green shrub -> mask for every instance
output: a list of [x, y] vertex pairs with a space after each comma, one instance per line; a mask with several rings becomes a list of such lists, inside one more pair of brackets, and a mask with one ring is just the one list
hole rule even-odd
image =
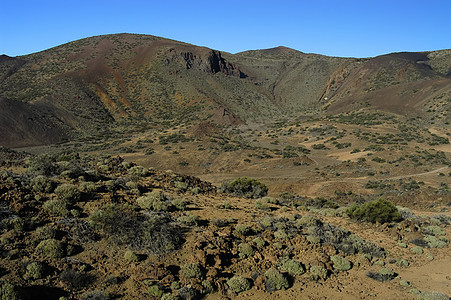
[[99, 290], [92, 290], [94, 291], [90, 291], [83, 293], [82, 297], [81, 295], [81, 300], [107, 300], [112, 299], [110, 295], [106, 292]]
[[316, 266], [311, 266], [309, 272], [310, 270], [310, 278], [315, 281], [321, 279], [325, 280], [326, 279], [328, 275], [327, 270], [322, 266], [318, 266], [318, 265]]
[[251, 288], [251, 284], [249, 280], [241, 276], [237, 275], [227, 280], [227, 283], [230, 289], [236, 293], [239, 293], [250, 289]]
[[201, 266], [197, 263], [190, 263], [183, 265], [181, 269], [181, 273], [184, 277], [188, 279], [191, 278], [202, 278], [203, 274], [201, 268]]
[[39, 239], [43, 240], [44, 239], [54, 239], [56, 236], [56, 231], [52, 228], [48, 226], [37, 227], [36, 232], [37, 234]]
[[253, 239], [253, 243], [254, 243], [256, 247], [260, 249], [264, 247], [266, 243], [261, 237], [257, 237]]
[[111, 204], [113, 205], [107, 205], [96, 211], [90, 217], [90, 222], [93, 226], [102, 230], [111, 240], [117, 244], [126, 244], [135, 249], [143, 249], [151, 253], [163, 253], [175, 250], [182, 244], [182, 234], [179, 226], [171, 219], [169, 215], [162, 213], [154, 213], [150, 212], [144, 215], [136, 212], [130, 207]]
[[424, 241], [432, 248], [442, 248], [446, 247], [449, 243], [449, 241], [447, 238], [443, 237], [437, 237], [430, 235], [424, 237]]
[[279, 260], [278, 268], [283, 271], [287, 272], [291, 275], [301, 275], [305, 273], [305, 270], [303, 264], [298, 261], [286, 258], [285, 258], [280, 261]]
[[423, 291], [425, 292], [421, 292], [417, 297], [418, 300], [449, 300], [449, 298], [447, 295], [437, 292], [431, 292]]
[[168, 205], [166, 201], [166, 199], [162, 191], [153, 191], [143, 196], [139, 197], [136, 201], [139, 207], [143, 209], [149, 210], [151, 209], [157, 211], [165, 211], [168, 209]]
[[333, 262], [333, 266], [335, 270], [342, 271], [346, 271], [350, 269], [351, 269], [352, 266], [350, 261], [347, 259], [343, 257], [334, 255], [330, 257], [331, 261]]
[[254, 255], [255, 253], [255, 251], [250, 244], [246, 243], [240, 243], [238, 246], [240, 256], [245, 258], [246, 257], [250, 257]]
[[66, 269], [59, 275], [60, 279], [68, 284], [71, 289], [80, 289], [87, 286], [92, 282], [94, 278], [91, 275], [71, 269]]
[[52, 193], [54, 188], [55, 183], [44, 175], [39, 175], [31, 179], [31, 184], [33, 191], [40, 193]]
[[266, 283], [265, 286], [267, 291], [274, 291], [289, 288], [289, 284], [287, 278], [281, 273], [275, 269], [270, 269], [265, 272], [266, 279]]
[[96, 184], [93, 182], [89, 182], [90, 181], [86, 182], [82, 182], [80, 185], [80, 191], [85, 193], [88, 194], [92, 194], [96, 192], [97, 188]]
[[266, 185], [255, 179], [245, 177], [241, 177], [234, 180], [223, 183], [220, 190], [223, 192], [239, 197], [252, 198], [259, 198], [263, 197], [267, 195], [268, 189]]
[[38, 262], [33, 262], [29, 264], [28, 264], [26, 268], [26, 273], [24, 274], [24, 278], [27, 279], [38, 279], [43, 277], [44, 273], [44, 267], [42, 263]]
[[246, 225], [241, 224], [237, 224], [235, 227], [235, 232], [239, 235], [245, 236], [251, 233], [252, 231], [253, 230]]
[[55, 161], [55, 157], [53, 155], [47, 154], [42, 154], [42, 155], [31, 157], [28, 160], [28, 169], [31, 173], [48, 176], [54, 175], [58, 174], [59, 170], [59, 168]]
[[390, 201], [383, 199], [377, 199], [379, 200], [369, 201], [362, 204], [357, 204], [355, 203], [348, 208], [346, 212], [348, 216], [359, 221], [363, 221], [367, 222], [376, 223], [376, 222], [383, 223], [395, 221], [400, 221], [401, 219], [400, 215], [397, 209]]
[[127, 261], [132, 262], [137, 262], [139, 261], [139, 257], [135, 252], [131, 250], [127, 250], [124, 255], [124, 257]]
[[65, 201], [70, 204], [74, 204], [76, 202], [80, 200], [80, 192], [77, 187], [71, 184], [62, 184], [55, 189], [55, 193], [60, 199]]
[[49, 213], [50, 214], [54, 216], [64, 217], [69, 215], [70, 213], [66, 203], [60, 200], [50, 200], [46, 201], [43, 205], [43, 209]]
[[141, 166], [133, 166], [135, 167], [131, 167], [128, 171], [128, 175], [132, 181], [137, 181], [141, 178], [146, 176], [148, 174], [148, 170], [145, 168]]
[[180, 198], [176, 198], [172, 200], [171, 203], [177, 210], [183, 211], [185, 210], [188, 203], [184, 200]]
[[436, 225], [431, 225], [424, 228], [424, 232], [426, 235], [430, 235], [437, 236], [444, 235], [446, 234], [444, 230], [438, 226]]
[[148, 287], [148, 292], [151, 296], [159, 298], [163, 296], [164, 292], [159, 286], [160, 285], [152, 285]]
[[372, 272], [368, 272], [367, 275], [367, 276], [380, 282], [387, 281], [394, 279], [396, 276], [395, 272], [390, 268], [382, 268], [376, 273]]
[[54, 239], [48, 239], [42, 241], [37, 245], [36, 250], [39, 253], [51, 258], [61, 258], [65, 256], [65, 252], [63, 244], [59, 241]]
[[189, 226], [197, 226], [200, 219], [199, 216], [190, 214], [185, 214], [187, 215], [181, 216], [176, 220], [184, 225]]
[[0, 299], [5, 300], [20, 300], [21, 298], [16, 290], [14, 285], [6, 281], [2, 280], [0, 280]]
[[260, 200], [256, 200], [255, 204], [255, 208], [258, 209], [265, 210], [269, 210], [270, 208], [268, 204], [269, 203], [262, 199], [258, 199]]

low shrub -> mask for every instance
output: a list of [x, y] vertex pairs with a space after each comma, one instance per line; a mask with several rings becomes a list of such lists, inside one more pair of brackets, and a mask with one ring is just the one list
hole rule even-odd
[[20, 300], [21, 298], [19, 294], [15, 289], [15, 286], [9, 282], [4, 280], [0, 280], [0, 299], [5, 300]]
[[163, 296], [164, 292], [160, 287], [160, 286], [155, 284], [148, 287], [148, 291], [149, 295], [150, 295], [157, 298], [161, 298]]
[[230, 289], [236, 293], [239, 293], [250, 289], [251, 288], [251, 284], [249, 280], [248, 279], [238, 275], [227, 280], [227, 283]]
[[267, 291], [274, 291], [284, 289], [288, 289], [289, 287], [289, 283], [286, 277], [276, 269], [270, 269], [265, 272], [266, 279], [266, 283], [265, 286]]
[[169, 215], [160, 213], [154, 213], [140, 214], [134, 211], [131, 207], [112, 204], [113, 205], [107, 205], [96, 211], [90, 217], [90, 221], [92, 225], [106, 233], [111, 240], [117, 244], [126, 244], [133, 249], [142, 249], [152, 253], [163, 253], [175, 250], [180, 246], [183, 241], [180, 226], [173, 222]]
[[255, 251], [251, 245], [247, 243], [241, 243], [238, 245], [239, 253], [240, 257], [243, 257], [244, 258], [253, 256], [255, 253]]
[[350, 261], [347, 259], [343, 257], [334, 255], [330, 257], [331, 261], [333, 262], [333, 266], [335, 270], [342, 271], [346, 271], [350, 269], [351, 269], [352, 265]]
[[438, 292], [434, 292], [422, 291], [417, 297], [418, 300], [447, 300], [451, 299], [446, 295]]
[[162, 191], [155, 191], [151, 192], [146, 194], [146, 195], [139, 197], [136, 201], [139, 207], [143, 208], [142, 209], [158, 211], [166, 211], [168, 208], [168, 203], [166, 202], [166, 198], [163, 193]]
[[34, 191], [40, 193], [52, 193], [54, 189], [55, 183], [47, 177], [44, 175], [39, 175], [31, 179], [30, 183], [33, 190]]
[[251, 199], [254, 198], [259, 198], [263, 197], [267, 195], [268, 189], [266, 185], [255, 179], [245, 177], [241, 177], [234, 180], [223, 183], [220, 189], [222, 193], [223, 192], [239, 197], [243, 197]]
[[375, 223], [377, 222], [382, 223], [397, 221], [401, 221], [401, 217], [397, 209], [390, 201], [383, 199], [377, 199], [379, 200], [370, 201], [360, 204], [355, 203], [348, 208], [346, 212], [348, 216], [359, 221]]
[[305, 269], [301, 262], [294, 260], [286, 258], [285, 258], [281, 260], [280, 259], [278, 266], [279, 269], [285, 272], [287, 272], [291, 275], [301, 275], [305, 273]]
[[390, 268], [381, 268], [377, 273], [373, 272], [369, 272], [368, 271], [367, 276], [378, 281], [382, 282], [391, 280], [395, 278], [396, 277], [396, 273]]
[[71, 289], [80, 289], [87, 286], [91, 283], [94, 278], [91, 275], [71, 269], [66, 269], [59, 276], [62, 281], [67, 283]]
[[50, 200], [46, 201], [43, 205], [43, 209], [53, 216], [64, 217], [68, 216], [70, 213], [68, 207], [66, 203], [60, 200], [54, 199], [55, 200]]
[[132, 262], [137, 262], [139, 261], [139, 257], [135, 252], [131, 250], [127, 250], [124, 255], [124, 257], [127, 261]]
[[322, 279], [324, 280], [327, 278], [328, 274], [327, 269], [322, 266], [318, 266], [318, 265], [316, 266], [311, 266], [309, 270], [310, 272], [310, 278], [315, 281], [319, 281], [317, 280]]
[[26, 272], [24, 275], [24, 279], [38, 279], [43, 277], [44, 273], [44, 267], [42, 263], [38, 262], [33, 262], [29, 264], [28, 264], [26, 268]]
[[56, 231], [52, 228], [48, 226], [41, 226], [43, 227], [38, 227], [36, 230], [36, 234], [37, 234], [39, 239], [43, 240], [44, 239], [54, 239], [56, 236]]
[[137, 181], [141, 178], [146, 176], [148, 174], [148, 170], [145, 168], [141, 166], [132, 166], [128, 171], [128, 175], [132, 181]]
[[61, 258], [65, 256], [65, 250], [63, 244], [59, 241], [55, 239], [48, 239], [42, 241], [37, 245], [36, 250], [39, 253], [51, 258]]
[[81, 296], [81, 300], [107, 300], [112, 299], [109, 293], [99, 290], [92, 290], [94, 291], [90, 291], [83, 293], [83, 295]]
[[430, 235], [428, 235], [424, 237], [424, 241], [427, 242], [428, 246], [431, 248], [442, 248], [446, 247], [449, 243], [449, 241], [447, 238], [443, 237], [438, 237]]
[[184, 225], [189, 226], [197, 226], [200, 220], [199, 216], [190, 214], [187, 214], [185, 215], [178, 218], [177, 217], [177, 221]]
[[71, 184], [62, 184], [55, 189], [55, 193], [60, 199], [65, 201], [70, 204], [74, 204], [76, 202], [80, 200], [80, 192], [76, 186]]
[[198, 263], [189, 263], [184, 265], [183, 265], [181, 269], [181, 273], [184, 277], [188, 279], [191, 278], [202, 278], [203, 274], [201, 267]]

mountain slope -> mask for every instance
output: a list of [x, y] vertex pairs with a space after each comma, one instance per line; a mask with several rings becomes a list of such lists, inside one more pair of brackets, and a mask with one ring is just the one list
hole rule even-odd
[[[0, 140], [0, 144], [11, 146], [53, 143], [66, 136], [70, 138], [101, 133], [117, 123], [174, 121], [211, 120], [220, 124], [238, 124], [244, 122], [269, 122], [280, 119], [319, 114], [323, 112], [335, 113], [377, 109], [392, 113], [423, 117], [425, 121], [446, 122], [451, 92], [451, 50], [420, 53], [396, 53], [368, 59], [338, 58], [304, 53], [284, 47], [231, 54], [153, 36], [126, 34], [119, 34], [87, 38], [27, 56], [15, 58], [0, 56], [0, 97], [19, 103], [14, 110], [1, 110], [0, 115], [3, 129], [51, 126], [55, 131], [36, 131], [28, 135], [12, 130], [7, 139]], [[31, 109], [39, 117], [22, 119], [14, 114], [23, 110], [29, 115]], [[42, 120], [55, 120], [46, 125], [35, 123], [36, 118]], [[35, 108], [44, 105], [44, 110]]]

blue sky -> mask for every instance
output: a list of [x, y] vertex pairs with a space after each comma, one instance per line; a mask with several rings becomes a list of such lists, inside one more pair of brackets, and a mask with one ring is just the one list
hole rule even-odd
[[41, 1], [2, 0], [0, 4], [0, 53], [12, 56], [22, 55], [40, 51], [75, 40], [96, 35], [126, 32], [155, 35], [233, 53], [248, 50], [269, 48], [281, 45], [309, 53], [318, 53], [332, 56], [369, 57], [394, 52], [451, 49], [451, 0], [406, 1], [340, 0], [315, 0], [305, 1], [271, 0], [187, 1], [157, 1], [75, 0]]

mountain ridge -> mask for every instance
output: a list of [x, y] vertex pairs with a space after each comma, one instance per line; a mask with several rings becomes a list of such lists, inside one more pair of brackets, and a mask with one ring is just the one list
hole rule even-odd
[[[1, 129], [10, 132], [16, 132], [16, 143], [14, 136], [0, 140], [0, 145], [9, 146], [43, 144], [62, 140], [57, 136], [71, 138], [105, 131], [114, 124], [139, 120], [145, 122], [172, 120], [177, 122], [204, 121], [209, 120], [226, 125], [248, 122], [266, 123], [282, 119], [376, 109], [403, 115], [406, 111], [401, 108], [409, 105], [408, 116], [413, 117], [421, 116], [426, 121], [446, 122], [448, 116], [446, 112], [448, 106], [436, 104], [438, 98], [446, 100], [451, 94], [451, 50], [428, 52], [400, 52], [369, 58], [342, 58], [306, 53], [283, 46], [268, 49], [252, 50], [233, 54], [150, 35], [126, 34], [96, 36], [78, 40], [43, 51], [19, 57], [0, 56], [0, 97], [13, 101], [22, 101], [21, 110], [44, 119], [44, 112], [36, 108], [32, 103], [46, 103], [51, 119], [60, 120], [52, 125], [58, 129], [53, 137], [19, 138], [25, 135], [28, 124], [5, 122]], [[439, 106], [435, 114], [426, 112], [420, 105]], [[8, 120], [11, 111], [0, 112], [0, 119]], [[413, 97], [409, 94], [412, 90], [425, 91]]]

